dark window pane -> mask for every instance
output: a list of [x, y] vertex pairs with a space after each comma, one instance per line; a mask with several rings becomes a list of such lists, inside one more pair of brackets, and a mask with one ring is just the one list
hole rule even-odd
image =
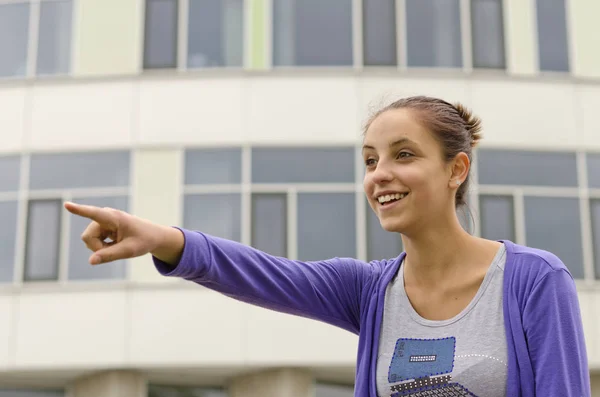
[[568, 42], [566, 24], [566, 13], [565, 0], [537, 0], [538, 51], [539, 59], [539, 68], [543, 71], [569, 71], [569, 65]]
[[20, 171], [20, 166], [21, 158], [18, 156], [2, 156], [0, 159], [0, 192], [19, 191]]
[[300, 193], [298, 197], [298, 212], [297, 216], [298, 232], [298, 259], [307, 261], [328, 259], [335, 257], [356, 257], [355, 193]]
[[354, 397], [354, 390], [353, 386], [337, 385], [327, 384], [323, 384], [317, 383], [315, 386], [315, 397]]
[[572, 198], [525, 197], [525, 220], [527, 245], [532, 247], [550, 251], [562, 260], [575, 278], [584, 278], [579, 205], [579, 199]]
[[244, 29], [243, 16], [243, 0], [191, 0], [189, 4], [188, 33], [188, 66], [192, 67], [241, 66], [243, 59], [243, 33]]
[[277, 256], [285, 257], [287, 254], [287, 203], [285, 194], [253, 194], [252, 199], [252, 246], [267, 253]]
[[492, 68], [505, 69], [504, 29], [503, 26], [503, 9], [501, 0], [471, 0], [471, 7], [473, 66], [476, 68]]
[[144, 68], [148, 69], [153, 68], [174, 68], [177, 64], [178, 3], [178, 0], [146, 0], [146, 12], [144, 46]]
[[30, 189], [57, 189], [103, 187], [124, 187], [129, 185], [130, 163], [130, 154], [126, 151], [121, 152], [100, 152], [53, 154], [35, 154], [31, 155], [30, 178]]
[[596, 279], [600, 279], [600, 199], [592, 199], [590, 202], [591, 217], [593, 238], [592, 241], [594, 252], [595, 274]]
[[407, 62], [410, 67], [462, 67], [462, 48], [459, 0], [406, 0]]
[[185, 153], [185, 184], [237, 184], [241, 183], [241, 149], [198, 149], [196, 150], [187, 150]]
[[480, 184], [520, 185], [543, 186], [555, 186], [574, 187], [578, 186], [576, 154], [563, 152], [542, 152], [499, 150], [478, 150], [478, 176]]
[[184, 201], [184, 228], [191, 230], [197, 230], [214, 236], [240, 242], [241, 238], [241, 198], [240, 194], [207, 194], [205, 195], [186, 195]]
[[363, 38], [364, 46], [364, 64], [370, 66], [392, 66], [397, 64], [396, 22], [396, 15], [395, 0], [363, 0], [363, 4], [364, 34]]
[[374, 260], [390, 259], [395, 258], [403, 251], [403, 247], [400, 233], [390, 232], [383, 229], [377, 216], [368, 203], [366, 204], [367, 218], [367, 258], [369, 261]]
[[24, 277], [25, 281], [46, 280], [58, 280], [58, 267], [60, 247], [61, 223], [61, 216], [62, 204], [60, 200], [38, 200], [29, 202], [27, 228], [27, 236]]
[[68, 73], [70, 69], [71, 51], [72, 9], [72, 1], [40, 2], [40, 16], [39, 35], [37, 61], [37, 74], [63, 74]]
[[[88, 280], [111, 279], [124, 279], [126, 272], [125, 261], [116, 261], [109, 266], [91, 266], [89, 263], [89, 258], [92, 254], [82, 242], [80, 237], [89, 223], [89, 220], [73, 215], [70, 219], [70, 228], [69, 237], [70, 241], [69, 248], [69, 253], [68, 276], [69, 280]], [[128, 211], [128, 197], [103, 197], [97, 198], [78, 199], [74, 201], [80, 204], [114, 208], [119, 210]]]
[[18, 205], [16, 201], [10, 201], [6, 202], [0, 202], [0, 218], [2, 221], [2, 228], [0, 228], [0, 283], [11, 282], [13, 281], [14, 274], [15, 254], [15, 249], [17, 230], [17, 215]]
[[14, 389], [2, 389], [0, 392], [0, 397], [63, 397], [66, 395], [64, 391], [60, 390], [30, 390], [22, 389], [18, 390]]
[[273, 65], [278, 66], [349, 66], [353, 64], [352, 47], [352, 0], [273, 0]]
[[481, 237], [492, 240], [509, 240], [515, 242], [516, 240], [514, 208], [514, 200], [512, 196], [504, 196], [482, 195], [479, 197], [481, 228]]
[[257, 183], [354, 183], [354, 148], [257, 148], [252, 150], [252, 182]]
[[587, 172], [588, 186], [591, 188], [600, 188], [600, 154], [587, 154]]
[[29, 3], [18, 3], [14, 4], [0, 4], [0, 55], [0, 77], [13, 76], [24, 76], [27, 71], [27, 58], [29, 35]]

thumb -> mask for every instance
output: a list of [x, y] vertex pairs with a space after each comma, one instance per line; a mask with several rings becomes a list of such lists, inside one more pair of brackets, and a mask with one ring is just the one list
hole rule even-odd
[[127, 259], [139, 256], [143, 254], [138, 243], [131, 239], [125, 239], [120, 242], [112, 244], [105, 248], [98, 250], [91, 256], [89, 261], [91, 265], [96, 265], [111, 262], [118, 260]]

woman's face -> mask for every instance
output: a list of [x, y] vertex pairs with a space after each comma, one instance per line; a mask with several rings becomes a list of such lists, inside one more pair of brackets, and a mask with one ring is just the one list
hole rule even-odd
[[456, 183], [452, 178], [452, 166], [444, 160], [442, 148], [434, 136], [413, 117], [410, 109], [393, 109], [380, 114], [370, 125], [365, 134], [363, 145], [363, 157], [366, 168], [364, 178], [364, 190], [370, 205], [377, 215], [383, 228], [388, 231], [399, 232], [405, 234], [415, 233], [430, 224], [454, 211], [454, 195], [456, 191], [452, 184]]

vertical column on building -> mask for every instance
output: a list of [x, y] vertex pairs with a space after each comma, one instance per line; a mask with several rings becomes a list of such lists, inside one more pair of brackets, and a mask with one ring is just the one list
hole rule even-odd
[[508, 72], [513, 75], [535, 75], [538, 69], [536, 7], [536, 0], [504, 0], [504, 18], [507, 65]]
[[71, 397], [147, 397], [147, 386], [145, 378], [141, 374], [131, 371], [107, 371], [84, 376], [74, 381], [70, 388], [68, 396]]
[[314, 384], [312, 375], [309, 371], [298, 369], [281, 368], [253, 373], [240, 376], [234, 379], [229, 386], [229, 397], [314, 397]]
[[598, 29], [598, 17], [600, 14], [600, 2], [597, 0], [572, 0], [566, 2], [567, 6], [567, 26], [569, 38], [569, 44], [571, 56], [572, 73], [577, 77], [588, 78], [600, 78], [600, 52], [598, 48], [600, 41], [600, 29]]

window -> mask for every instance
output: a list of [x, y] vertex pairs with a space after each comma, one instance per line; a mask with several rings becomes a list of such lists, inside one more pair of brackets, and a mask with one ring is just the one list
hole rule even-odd
[[0, 4], [0, 55], [0, 77], [15, 76], [25, 76], [27, 73], [27, 58], [29, 38], [29, 9], [30, 5], [27, 3]]
[[194, 149], [186, 150], [185, 155], [185, 185], [191, 185], [220, 184], [237, 184], [241, 183], [241, 150], [238, 148], [230, 149]]
[[352, 0], [273, 0], [273, 65], [278, 66], [349, 66], [353, 64], [352, 46]]
[[564, 152], [541, 152], [498, 150], [478, 150], [478, 176], [480, 184], [507, 185], [553, 186], [578, 187], [576, 154]]
[[17, 222], [17, 217], [18, 205], [16, 200], [11, 200], [9, 201], [0, 201], [0, 218], [2, 221], [2, 228], [0, 228], [0, 283], [8, 283], [13, 281], [14, 275], [13, 269], [15, 261], [15, 257]]
[[579, 198], [533, 197], [525, 197], [525, 221], [527, 246], [543, 249], [553, 253], [563, 261], [575, 278], [584, 279], [583, 258], [579, 204]]
[[298, 212], [297, 216], [298, 232], [298, 259], [307, 261], [328, 259], [334, 257], [356, 257], [356, 228], [355, 193], [298, 193]]
[[[241, 67], [243, 63], [244, 44], [244, 0], [146, 0], [145, 40], [144, 49], [144, 69], [174, 68], [179, 67], [196, 68], [219, 67], [230, 66]], [[179, 23], [185, 23], [185, 37], [187, 41], [187, 47], [184, 54], [179, 54]], [[188, 14], [180, 19], [180, 7]], [[185, 60], [178, 59], [180, 55], [185, 55]], [[178, 64], [183, 60], [183, 65]]]
[[471, 0], [472, 45], [473, 57], [473, 67], [478, 68], [488, 68], [505, 69], [505, 56], [502, 0]]
[[596, 279], [600, 279], [600, 199], [592, 199], [590, 202], [591, 217], [592, 225], [592, 232], [593, 236], [592, 241], [594, 252], [595, 274]]
[[[91, 253], [84, 244], [81, 243], [81, 235], [89, 223], [88, 219], [81, 217], [70, 216], [69, 246], [68, 277], [69, 280], [80, 280], [123, 279], [126, 275], [126, 264], [124, 260], [116, 261], [110, 266], [89, 266], [89, 258]], [[128, 196], [117, 196], [115, 197], [99, 197], [79, 199], [74, 201], [81, 204], [102, 207], [109, 207], [128, 212]]]
[[253, 194], [252, 199], [252, 218], [251, 222], [252, 228], [252, 240], [251, 245], [260, 250], [276, 256], [287, 257], [287, 203], [285, 194], [268, 194]]
[[0, 192], [15, 192], [19, 190], [20, 172], [20, 162], [21, 160], [19, 156], [2, 156], [0, 159]]
[[14, 389], [8, 390], [10, 389], [0, 389], [0, 397], [65, 397], [65, 392], [61, 390], [29, 390], [19, 389], [21, 390]]
[[60, 200], [34, 200], [29, 202], [27, 228], [26, 236], [27, 236], [25, 259], [24, 281], [58, 280], [61, 225], [62, 204]]
[[152, 385], [148, 385], [148, 397], [227, 397], [227, 392], [220, 388], [197, 388], [185, 386], [174, 386]]
[[70, 1], [48, 1], [40, 3], [40, 21], [38, 39], [37, 74], [41, 75], [54, 74], [65, 74], [69, 72], [70, 68], [71, 44], [72, 18], [72, 2]]
[[462, 67], [462, 51], [460, 5], [460, 0], [406, 0], [407, 63], [409, 67]]
[[252, 183], [354, 183], [354, 148], [337, 148], [256, 148], [252, 150]]
[[177, 64], [178, 10], [178, 0], [146, 0], [145, 26], [144, 49], [144, 69], [161, 68], [175, 68]]
[[201, 231], [214, 236], [241, 242], [241, 195], [238, 193], [210, 193], [208, 194], [190, 194], [185, 196], [184, 201], [184, 228], [188, 229]]
[[[72, 19], [72, 0], [52, 1], [38, 0], [13, 3], [0, 4], [0, 51], [3, 55], [0, 59], [0, 77], [23, 77], [35, 74], [40, 75], [47, 75], [66, 74], [70, 72]], [[29, 35], [31, 23], [36, 25], [38, 33], [35, 37]], [[31, 47], [38, 49], [33, 58], [29, 56]], [[39, 16], [36, 20], [30, 20], [33, 15]]]
[[403, 251], [403, 247], [400, 233], [390, 232], [383, 229], [377, 216], [367, 201], [366, 205], [367, 221], [367, 261], [376, 260], [389, 259], [396, 258]]
[[587, 172], [588, 186], [591, 188], [600, 188], [600, 154], [595, 153], [593, 154], [587, 154]]
[[29, 156], [29, 183], [27, 211], [24, 270], [23, 277], [25, 281], [62, 280], [121, 279], [125, 277], [125, 266], [91, 267], [88, 261], [90, 253], [81, 243], [80, 236], [88, 223], [86, 219], [68, 215], [68, 221], [64, 222], [65, 216], [63, 205], [65, 199], [86, 204], [111, 207], [128, 211], [130, 155], [127, 151], [101, 152], [61, 153], [34, 153]]
[[396, 13], [395, 0], [363, 0], [363, 52], [364, 64], [370, 66], [393, 66], [397, 64], [396, 20]]
[[188, 35], [188, 68], [224, 66], [243, 66], [243, 35], [244, 31], [243, 10], [243, 0], [189, 0]]
[[569, 72], [569, 57], [568, 40], [566, 24], [566, 9], [565, 0], [536, 0], [537, 11], [538, 45], [539, 67], [541, 71], [548, 71]]
[[516, 242], [514, 207], [514, 201], [512, 196], [490, 195], [481, 195], [479, 198], [481, 226], [481, 237], [492, 240], [508, 240]]

